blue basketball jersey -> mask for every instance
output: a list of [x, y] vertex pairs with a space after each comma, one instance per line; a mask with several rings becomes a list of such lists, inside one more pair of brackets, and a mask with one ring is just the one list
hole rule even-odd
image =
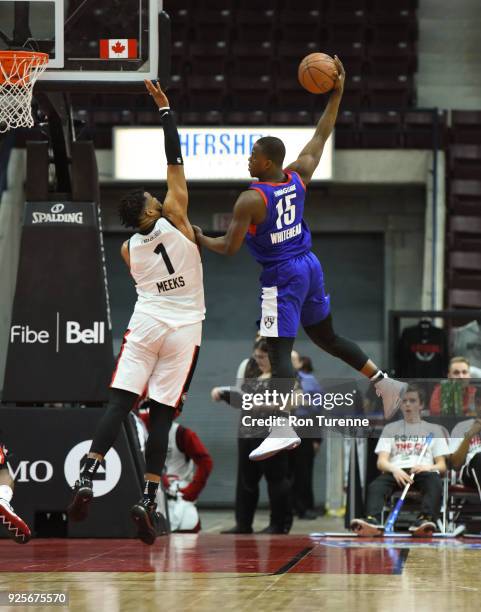
[[253, 182], [249, 188], [258, 191], [263, 197], [266, 207], [266, 219], [258, 225], [251, 225], [246, 236], [246, 243], [250, 251], [256, 260], [264, 266], [281, 262], [301, 256], [310, 251], [312, 245], [310, 229], [303, 218], [305, 194], [306, 188], [298, 173], [293, 171], [285, 171], [288, 181], [280, 183]]

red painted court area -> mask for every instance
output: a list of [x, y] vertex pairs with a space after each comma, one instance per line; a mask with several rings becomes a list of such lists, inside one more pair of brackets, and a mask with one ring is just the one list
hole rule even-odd
[[153, 547], [146, 546], [136, 540], [67, 540], [59, 539], [35, 540], [23, 547], [7, 540], [0, 543], [1, 557], [0, 572], [139, 572], [246, 573], [276, 575], [300, 573], [331, 574], [401, 574], [410, 548], [397, 546], [395, 542], [388, 546], [378, 546], [374, 540], [371, 547], [366, 540], [358, 547], [354, 539], [312, 538], [305, 536], [245, 536], [187, 535], [183, 534], [158, 539]]

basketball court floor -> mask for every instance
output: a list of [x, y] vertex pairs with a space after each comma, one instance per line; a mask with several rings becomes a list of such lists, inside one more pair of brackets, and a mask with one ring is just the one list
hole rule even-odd
[[[410, 538], [360, 539], [347, 534], [343, 537], [327, 537], [298, 533], [287, 536], [246, 535], [232, 536], [219, 534], [219, 515], [212, 514], [205, 521], [206, 530], [199, 535], [177, 534], [158, 539], [152, 548], [133, 540], [97, 539], [93, 540], [57, 539], [34, 540], [24, 547], [9, 541], [1, 541], [0, 592], [68, 592], [70, 610], [88, 611], [101, 610], [164, 610], [175, 609], [198, 612], [224, 610], [270, 612], [281, 610], [315, 610], [418, 611], [431, 610], [452, 612], [479, 608], [481, 594], [479, 561], [480, 539], [448, 539], [414, 540]], [[339, 528], [335, 520], [297, 522], [295, 531]], [[1, 609], [19, 610], [19, 606]]]

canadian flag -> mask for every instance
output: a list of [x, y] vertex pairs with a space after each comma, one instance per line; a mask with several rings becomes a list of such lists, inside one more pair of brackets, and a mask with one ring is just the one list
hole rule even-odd
[[137, 47], [137, 39], [100, 39], [100, 58], [105, 59], [120, 58], [118, 59], [129, 58], [138, 58]]

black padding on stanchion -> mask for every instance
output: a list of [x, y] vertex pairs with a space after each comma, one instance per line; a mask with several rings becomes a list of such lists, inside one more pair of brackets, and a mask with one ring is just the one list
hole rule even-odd
[[76, 203], [64, 201], [60, 202], [26, 202], [20, 254], [6, 365], [3, 400], [10, 402], [47, 402], [98, 403], [107, 401], [113, 362], [113, 353], [110, 316], [97, 207], [93, 202]]
[[77, 202], [86, 201], [91, 201], [100, 202], [100, 195], [98, 179], [98, 171], [94, 147], [92, 141], [79, 141], [72, 143], [71, 151], [72, 161], [72, 168], [71, 172], [72, 180], [72, 200]]
[[49, 155], [48, 142], [44, 141], [27, 141], [26, 146], [27, 155], [26, 176], [26, 194], [27, 200], [34, 201], [43, 201], [48, 200]]

